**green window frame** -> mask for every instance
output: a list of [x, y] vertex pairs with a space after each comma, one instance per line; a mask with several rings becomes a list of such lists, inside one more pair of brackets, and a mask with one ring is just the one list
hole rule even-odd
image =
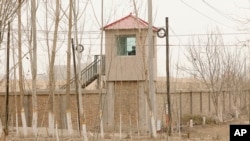
[[136, 54], [136, 36], [134, 35], [120, 35], [116, 37], [117, 51], [117, 55], [120, 56], [135, 56]]

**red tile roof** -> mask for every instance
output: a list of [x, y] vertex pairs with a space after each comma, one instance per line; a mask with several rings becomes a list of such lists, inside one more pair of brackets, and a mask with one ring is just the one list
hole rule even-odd
[[[129, 15], [120, 19], [105, 26], [104, 27], [103, 29], [105, 30], [109, 30], [126, 29], [136, 29], [140, 28], [143, 29], [147, 29], [148, 27], [148, 22], [145, 21], [139, 18], [137, 18], [131, 14], [129, 14]], [[153, 26], [153, 31], [157, 31], [158, 30], [157, 28]]]

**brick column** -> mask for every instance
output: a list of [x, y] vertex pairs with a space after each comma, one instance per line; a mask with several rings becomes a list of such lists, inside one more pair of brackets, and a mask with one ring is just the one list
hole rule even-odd
[[148, 106], [146, 96], [144, 92], [144, 83], [145, 82], [141, 81], [139, 83], [138, 81], [139, 101], [139, 127], [141, 134], [143, 134], [147, 133], [148, 130], [149, 132], [149, 119], [150, 121], [149, 117]]
[[104, 130], [110, 130], [114, 128], [114, 101], [115, 97], [114, 92], [114, 82], [107, 82], [107, 92], [105, 97], [104, 95], [103, 102], [104, 106], [103, 113], [103, 120]]

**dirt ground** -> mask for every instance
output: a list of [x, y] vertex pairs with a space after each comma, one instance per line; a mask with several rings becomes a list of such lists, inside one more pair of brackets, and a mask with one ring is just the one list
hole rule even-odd
[[[201, 125], [196, 125], [195, 124], [193, 128], [187, 127], [183, 128], [181, 132], [176, 132], [170, 137], [165, 134], [167, 133], [158, 133], [158, 135], [157, 139], [153, 139], [148, 136], [137, 136], [137, 134], [133, 134], [132, 138], [126, 137], [126, 135], [124, 135], [122, 139], [119, 138], [119, 134], [105, 134], [105, 139], [101, 139], [98, 135], [94, 135], [93, 133], [89, 133], [88, 136], [88, 141], [129, 141], [133, 140], [148, 141], [154, 140], [161, 141], [229, 141], [229, 125], [232, 124], [248, 124], [248, 117], [245, 117], [247, 116], [236, 119], [234, 118], [227, 121], [219, 124]], [[36, 140], [43, 141], [57, 141], [56, 137], [46, 137], [46, 135], [41, 135], [37, 138], [31, 137], [31, 136], [26, 138], [22, 137], [17, 137], [13, 131], [8, 137], [4, 139], [3, 135], [1, 136], [0, 141], [32, 141]], [[73, 137], [62, 136], [58, 139], [61, 141], [79, 141], [84, 139], [77, 137], [77, 135]], [[64, 134], [68, 131], [62, 131], [62, 134]], [[46, 132], [46, 129], [42, 129], [45, 130], [42, 132]]]
[[[202, 125], [198, 125], [193, 127], [194, 128], [189, 128], [184, 131], [184, 133], [182, 133], [182, 139], [180, 140], [187, 141], [197, 141], [201, 140], [212, 141], [229, 141], [229, 134], [230, 132], [229, 128], [231, 124], [249, 124], [247, 115], [242, 117], [236, 119], [236, 118], [229, 119], [229, 120], [219, 124]], [[189, 134], [189, 139], [187, 136], [188, 132]]]

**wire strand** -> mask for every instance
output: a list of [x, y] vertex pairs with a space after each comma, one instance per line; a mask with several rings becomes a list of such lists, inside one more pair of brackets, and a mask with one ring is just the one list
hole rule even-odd
[[180, 0], [182, 3], [196, 12], [204, 17], [206, 17], [206, 18], [211, 20], [215, 22], [228, 28], [233, 28], [229, 26], [216, 20], [201, 12], [190, 5], [187, 3], [183, 1], [185, 0]]

